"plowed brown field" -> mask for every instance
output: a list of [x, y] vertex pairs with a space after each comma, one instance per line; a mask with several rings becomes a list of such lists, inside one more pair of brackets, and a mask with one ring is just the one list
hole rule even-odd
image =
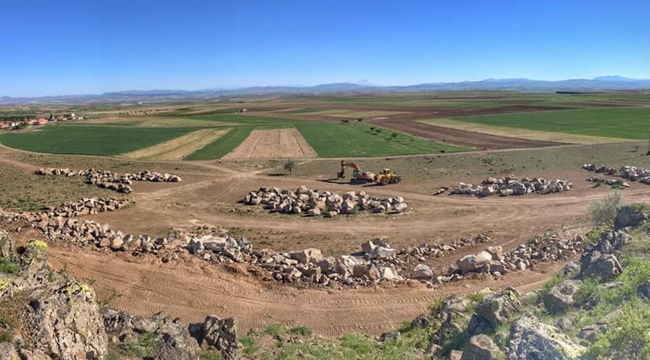
[[316, 153], [295, 128], [288, 129], [260, 130], [253, 130], [249, 136], [235, 149], [222, 158], [223, 160], [246, 159], [307, 158], [313, 158], [317, 156]]

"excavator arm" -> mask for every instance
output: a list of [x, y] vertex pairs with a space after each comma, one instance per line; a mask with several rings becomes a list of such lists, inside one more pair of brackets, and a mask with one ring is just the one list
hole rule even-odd
[[337, 179], [344, 178], [345, 178], [345, 168], [348, 167], [361, 171], [361, 168], [357, 165], [351, 162], [349, 162], [342, 160], [341, 163], [341, 169], [338, 173], [337, 171]]

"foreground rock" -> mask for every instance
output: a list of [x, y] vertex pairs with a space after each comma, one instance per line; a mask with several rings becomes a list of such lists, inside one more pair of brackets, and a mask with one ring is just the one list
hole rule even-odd
[[[12, 337], [12, 344], [0, 343], [0, 358], [49, 360], [56, 359], [88, 360], [95, 359], [107, 359], [109, 342], [121, 348], [128, 348], [141, 343], [142, 336], [155, 338], [154, 359], [184, 360], [197, 360], [202, 351], [198, 344], [203, 342], [205, 350], [220, 352], [225, 359], [237, 358], [238, 346], [235, 322], [233, 318], [221, 319], [209, 315], [199, 329], [190, 325], [190, 329], [177, 319], [173, 319], [164, 313], [158, 313], [149, 318], [109, 309], [102, 315], [93, 290], [88, 285], [75, 281], [66, 275], [55, 272], [47, 266], [47, 245], [41, 241], [30, 241], [19, 254], [13, 253], [2, 260], [14, 262], [19, 268], [18, 274], [0, 274], [0, 309], [13, 309], [3, 313], [3, 335]], [[4, 232], [0, 232], [0, 238], [16, 247], [14, 243]], [[12, 328], [5, 328], [6, 324], [11, 324]]]
[[508, 360], [534, 360], [547, 359], [562, 360], [577, 359], [586, 350], [583, 346], [576, 344], [566, 335], [562, 333], [555, 327], [538, 322], [536, 318], [526, 315], [521, 318], [512, 324], [510, 332], [510, 338], [507, 356]]
[[[53, 358], [72, 359], [103, 359], [108, 353], [107, 339], [95, 294], [89, 286], [59, 276], [47, 268], [47, 246], [41, 241], [32, 241], [26, 247], [23, 253], [17, 258], [21, 271], [15, 276], [0, 275], [5, 277], [0, 278], [0, 306], [16, 308], [16, 312], [10, 315], [16, 330], [21, 332], [13, 335], [32, 340], [24, 345], [27, 353], [42, 353], [45, 359]], [[27, 297], [13, 298], [19, 292]]]
[[261, 187], [256, 191], [249, 192], [242, 201], [246, 205], [258, 205], [271, 212], [287, 214], [303, 214], [309, 216], [322, 215], [326, 217], [331, 217], [341, 214], [351, 215], [364, 211], [375, 213], [400, 213], [407, 210], [408, 206], [402, 197], [395, 197], [381, 198], [368, 195], [364, 192], [349, 191], [341, 195], [329, 191], [321, 192], [301, 186], [296, 191], [284, 190], [276, 188]]
[[541, 194], [560, 193], [571, 189], [572, 184], [565, 180], [551, 180], [543, 178], [530, 178], [526, 177], [519, 180], [515, 177], [510, 175], [505, 177], [489, 177], [483, 180], [480, 185], [467, 184], [462, 182], [450, 191], [450, 194], [472, 195], [481, 197], [495, 195], [503, 196], [522, 195], [534, 193]]

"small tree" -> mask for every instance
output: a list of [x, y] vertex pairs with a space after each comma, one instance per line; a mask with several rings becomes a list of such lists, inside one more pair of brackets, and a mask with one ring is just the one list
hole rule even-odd
[[380, 134], [382, 130], [383, 129], [378, 128], [374, 130], [376, 131], [375, 132], [378, 134]]
[[393, 140], [397, 138], [398, 134], [394, 132], [394, 134], [393, 132], [390, 136], [392, 140], [393, 138]]
[[375, 126], [371, 126], [369, 129], [372, 131], [373, 131], [377, 128]]
[[622, 205], [622, 197], [619, 191], [617, 189], [614, 193], [607, 196], [603, 199], [594, 201], [590, 207], [593, 222], [596, 227], [603, 226], [613, 226], [617, 213]]
[[293, 160], [288, 159], [284, 164], [284, 169], [288, 171], [289, 171], [290, 176], [292, 174], [292, 170], [296, 168], [297, 167], [297, 163]]

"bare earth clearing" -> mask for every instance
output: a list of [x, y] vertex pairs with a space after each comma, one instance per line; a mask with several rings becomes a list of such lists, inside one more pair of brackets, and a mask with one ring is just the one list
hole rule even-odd
[[124, 154], [122, 155], [127, 158], [136, 159], [161, 160], [181, 160], [186, 156], [204, 147], [225, 134], [229, 130], [215, 129], [199, 130], [153, 146]]
[[294, 127], [290, 129], [258, 130], [253, 130], [249, 136], [236, 148], [224, 157], [223, 160], [250, 159], [313, 158], [317, 156], [315, 152], [302, 136]]

